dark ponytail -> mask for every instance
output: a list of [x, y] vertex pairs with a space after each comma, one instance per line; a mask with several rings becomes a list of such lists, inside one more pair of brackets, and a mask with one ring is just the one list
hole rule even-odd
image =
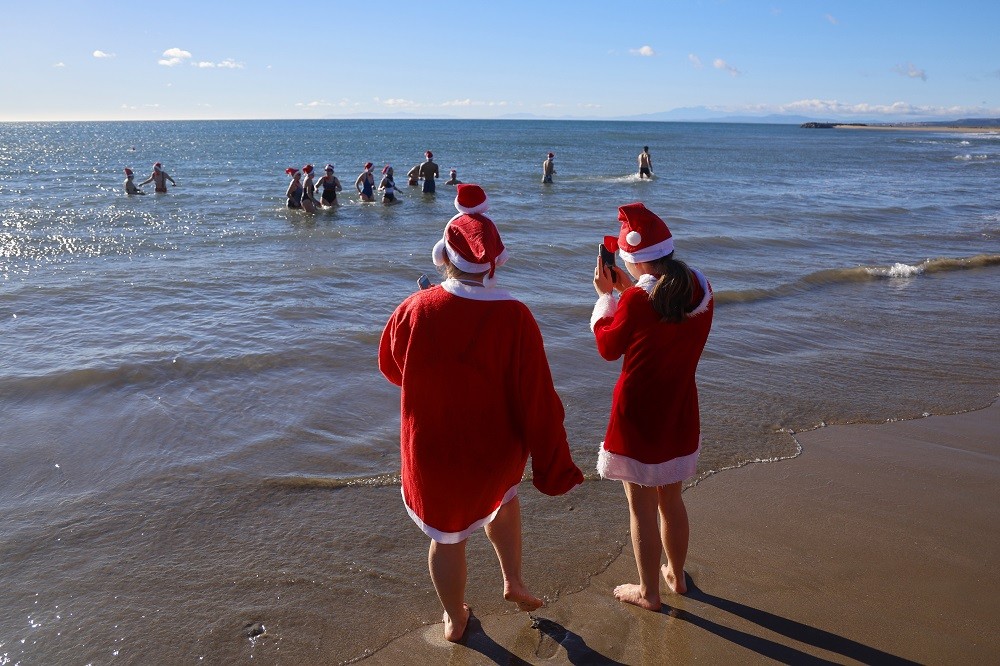
[[652, 306], [665, 321], [673, 323], [679, 323], [684, 319], [686, 312], [690, 310], [695, 288], [694, 282], [695, 278], [692, 272], [684, 262], [673, 259], [673, 253], [649, 263], [653, 270], [661, 275], [649, 296]]

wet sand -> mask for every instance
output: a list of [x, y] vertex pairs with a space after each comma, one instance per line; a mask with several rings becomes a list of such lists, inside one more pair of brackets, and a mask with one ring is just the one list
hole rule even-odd
[[611, 592], [618, 583], [637, 580], [630, 545], [582, 591], [564, 596], [533, 614], [488, 615], [474, 619], [463, 646], [444, 642], [441, 624], [428, 625], [401, 637], [362, 662], [374, 664], [423, 663], [474, 664], [572, 664], [753, 663], [774, 660], [787, 663], [994, 663], [1000, 651], [1000, 635], [995, 632], [1000, 604], [1000, 402], [978, 411], [883, 424], [837, 425], [795, 435], [803, 453], [783, 462], [750, 465], [713, 475], [684, 493], [693, 528], [687, 569], [692, 590], [685, 597], [664, 593], [662, 613], [647, 612], [615, 601]]

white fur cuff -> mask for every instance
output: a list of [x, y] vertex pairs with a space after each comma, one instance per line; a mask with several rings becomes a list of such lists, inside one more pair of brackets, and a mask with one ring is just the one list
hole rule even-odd
[[613, 317], [617, 310], [617, 301], [611, 293], [600, 296], [595, 304], [590, 321], [590, 328], [592, 332], [598, 320], [608, 317]]

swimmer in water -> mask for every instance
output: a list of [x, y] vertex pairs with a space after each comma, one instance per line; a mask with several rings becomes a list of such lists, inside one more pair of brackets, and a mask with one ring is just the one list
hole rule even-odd
[[342, 186], [339, 180], [334, 174], [334, 167], [331, 163], [324, 166], [325, 175], [318, 179], [317, 185], [323, 188], [321, 202], [323, 206], [330, 207], [337, 205], [337, 192], [342, 191]]
[[364, 170], [359, 176], [356, 181], [355, 186], [363, 202], [374, 202], [374, 177], [371, 170], [374, 164], [369, 162], [364, 165]]
[[397, 202], [395, 194], [396, 187], [394, 182], [393, 173], [393, 169], [390, 165], [386, 165], [382, 171], [383, 177], [379, 185], [378, 190], [382, 192], [382, 203], [389, 204]]
[[169, 180], [173, 186], [176, 186], [176, 182], [162, 167], [161, 163], [158, 162], [153, 165], [153, 171], [149, 178], [138, 185], [141, 186], [153, 182], [154, 184], [154, 191], [157, 193], [167, 193], [166, 181]]
[[126, 178], [124, 185], [125, 190], [128, 195], [143, 195], [146, 193], [137, 187], [133, 180], [134, 174], [130, 168], [126, 167], [124, 171]]
[[315, 213], [320, 206], [319, 202], [315, 199], [316, 185], [314, 179], [314, 168], [312, 164], [307, 164], [302, 168], [302, 172], [306, 174], [305, 181], [303, 185], [303, 195], [301, 201], [302, 209], [310, 213]]

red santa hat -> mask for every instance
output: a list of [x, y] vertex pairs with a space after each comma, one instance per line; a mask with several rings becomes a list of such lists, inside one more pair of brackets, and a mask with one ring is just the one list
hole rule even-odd
[[385, 165], [382, 171], [382, 174], [387, 174], [387, 173], [391, 168], [391, 166], [387, 164], [388, 165]]
[[288, 175], [293, 177], [299, 173], [299, 170], [293, 167], [288, 167], [290, 168], [286, 168], [285, 173]]
[[459, 213], [468, 214], [484, 213], [489, 209], [487, 195], [479, 185], [473, 184], [460, 184], [456, 186], [457, 194], [454, 204]]
[[475, 214], [460, 214], [453, 217], [445, 227], [443, 237], [434, 247], [432, 255], [435, 266], [442, 266], [446, 263], [445, 258], [462, 271], [471, 274], [487, 273], [483, 280], [484, 287], [492, 287], [496, 285], [495, 269], [505, 264], [509, 257], [495, 225], [489, 218], [479, 212]]
[[162, 167], [161, 163], [160, 162], [156, 162], [153, 166], [154, 171], [160, 171]]
[[671, 233], [662, 219], [647, 209], [640, 201], [619, 208], [619, 219], [621, 226], [617, 241], [619, 252], [623, 259], [631, 263], [637, 263], [653, 261], [668, 255], [674, 251], [674, 244]]
[[364, 169], [366, 170], [370, 170], [373, 166], [373, 163], [369, 162], [368, 162], [364, 165]]
[[307, 174], [312, 174], [312, 173], [314, 169], [313, 165], [309, 164], [306, 164], [302, 169], [303, 172]]
[[554, 158], [554, 154], [553, 152], [549, 152], [547, 155], [548, 158]]
[[425, 157], [429, 159], [432, 159], [433, 157], [433, 153], [429, 150], [425, 152]]
[[127, 166], [124, 170], [125, 175], [128, 176], [133, 175], [133, 171], [129, 168]]

